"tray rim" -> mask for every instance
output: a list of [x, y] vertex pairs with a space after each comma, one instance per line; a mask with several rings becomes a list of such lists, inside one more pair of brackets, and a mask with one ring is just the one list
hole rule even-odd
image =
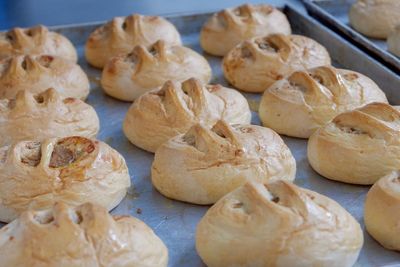
[[[38, 24], [32, 25], [28, 27], [19, 27], [22, 28], [26, 28], [33, 27], [38, 25], [42, 25], [48, 28], [49, 30], [56, 31], [64, 30], [74, 28], [89, 27], [93, 27], [100, 26], [108, 22], [110, 20], [98, 20], [96, 21], [84, 22], [64, 24], [55, 25], [47, 26], [43, 24]], [[194, 11], [188, 12], [177, 12], [147, 15], [147, 14], [144, 16], [160, 16], [167, 19], [178, 17], [203, 16], [202, 15], [212, 14], [219, 11], [221, 9], [210, 9], [208, 10], [203, 10], [198, 12]], [[14, 28], [20, 28], [18, 27], [13, 27], [11, 28], [2, 29], [1, 28], [0, 33], [3, 33], [8, 31]], [[116, 16], [119, 17], [127, 17], [125, 16]], [[280, 6], [283, 8], [285, 5]], [[136, 13], [131, 13], [134, 14]]]
[[[212, 14], [219, 11], [219, 9], [212, 9], [208, 10], [204, 10], [199, 12], [192, 11], [194, 12], [177, 12], [161, 14], [152, 14], [155, 16], [160, 16], [167, 19], [178, 17], [183, 17], [200, 16], [210, 14]], [[55, 31], [70, 28], [87, 27], [100, 26], [108, 22], [110, 20], [101, 20], [97, 21], [87, 22], [81, 23], [63, 24], [59, 25], [47, 26], [47, 28], [48, 28]], [[126, 17], [124, 16], [119, 16], [122, 17]]]

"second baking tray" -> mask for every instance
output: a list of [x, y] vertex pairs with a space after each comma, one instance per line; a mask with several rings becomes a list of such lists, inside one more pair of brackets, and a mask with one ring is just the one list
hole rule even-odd
[[386, 40], [382, 40], [369, 38], [359, 33], [350, 26], [348, 15], [350, 8], [356, 1], [354, 0], [304, 0], [305, 7], [306, 7], [310, 14], [333, 29], [343, 34], [370, 53], [392, 68], [400, 74], [400, 58], [389, 52], [387, 48], [387, 44]]
[[[101, 126], [98, 138], [107, 143], [120, 152], [125, 158], [130, 171], [133, 186], [121, 204], [113, 210], [111, 214], [129, 214], [139, 218], [149, 225], [165, 243], [169, 250], [169, 266], [177, 267], [198, 266], [204, 266], [197, 254], [195, 248], [195, 235], [196, 225], [209, 207], [193, 205], [171, 200], [164, 197], [152, 187], [150, 177], [150, 169], [153, 159], [153, 155], [134, 146], [124, 137], [122, 130], [122, 122], [130, 103], [118, 101], [104, 94], [99, 83], [101, 71], [90, 67], [84, 58], [84, 45], [90, 33], [101, 24], [88, 24], [72, 26], [53, 28], [68, 37], [78, 49], [79, 57], [79, 63], [88, 75], [91, 81], [91, 92], [88, 98], [87, 102], [95, 108], [100, 118]], [[287, 6], [284, 10], [290, 20], [294, 33], [306, 35], [318, 41], [327, 48], [337, 66], [353, 69], [363, 73], [371, 77], [384, 89], [392, 103], [400, 104], [400, 93], [396, 91], [400, 86], [400, 80], [398, 76], [310, 17]], [[297, 165], [297, 173], [295, 183], [300, 186], [314, 190], [336, 200], [344, 207], [363, 225], [363, 208], [365, 195], [369, 188], [364, 186], [355, 186], [331, 181], [321, 177], [310, 168], [306, 155], [306, 140], [283, 137], [296, 159]], [[400, 263], [400, 254], [384, 249], [364, 231], [365, 243], [356, 266], [371, 267]], [[201, 53], [203, 53], [199, 45], [199, 33], [202, 25], [211, 14], [196, 14], [166, 17], [177, 27], [181, 34], [185, 45]], [[226, 85], [220, 65], [222, 59], [204, 54], [213, 69], [213, 83], [220, 83]], [[252, 110], [252, 124], [260, 124], [257, 112], [260, 94], [244, 94], [248, 100]]]

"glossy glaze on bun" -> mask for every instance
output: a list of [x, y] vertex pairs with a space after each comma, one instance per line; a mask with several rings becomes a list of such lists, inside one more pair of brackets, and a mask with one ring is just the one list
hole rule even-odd
[[103, 69], [101, 83], [104, 90], [107, 94], [118, 99], [128, 101], [133, 101], [145, 93], [151, 91], [159, 89], [166, 81], [171, 80], [177, 82], [181, 82], [190, 78], [194, 78], [199, 79], [202, 83], [207, 84], [211, 78], [211, 67], [205, 58], [196, 52], [186, 47], [177, 45], [170, 45], [163, 41], [157, 41], [148, 49], [141, 45], [135, 47], [131, 53], [112, 58]]
[[153, 267], [166, 267], [168, 262], [168, 251], [163, 243], [148, 226], [139, 219], [129, 216], [111, 216], [105, 208], [88, 202], [75, 208], [62, 203], [57, 203], [47, 211], [26, 211], [17, 219], [0, 230], [0, 256], [3, 266], [43, 266], [50, 267], [101, 266], [126, 267], [130, 266]]
[[88, 96], [90, 88], [89, 81], [87, 76], [80, 66], [75, 63], [60, 57], [46, 55], [38, 56], [16, 56], [6, 59], [0, 60], [0, 99], [5, 98], [14, 98], [20, 90], [26, 90], [33, 94], [41, 93], [49, 88], [53, 88], [65, 97], [72, 97], [84, 100]]
[[296, 170], [296, 162], [290, 151], [278, 134], [267, 128], [255, 125], [241, 124], [230, 125], [223, 121], [218, 121], [211, 129], [200, 124], [194, 125], [187, 133], [175, 136], [163, 144], [157, 149], [152, 167], [152, 183], [162, 194], [169, 198], [197, 204], [212, 204], [225, 195], [248, 181], [263, 182], [282, 179], [290, 181], [294, 181]]
[[296, 71], [286, 78], [280, 80], [275, 83], [265, 91], [261, 100], [259, 108], [259, 115], [263, 125], [271, 128], [279, 133], [293, 137], [308, 138], [317, 129], [323, 126], [330, 121], [337, 115], [343, 112], [351, 110], [372, 102], [382, 102], [387, 103], [388, 101], [382, 90], [369, 78], [359, 73], [353, 71], [341, 69], [336, 69], [330, 66], [323, 66], [305, 71]]
[[147, 47], [151, 45], [158, 40], [162, 40], [173, 45], [181, 45], [181, 41], [179, 33], [173, 24], [161, 17], [155, 16], [145, 16], [137, 14], [133, 14], [126, 17], [116, 17], [91, 33], [86, 43], [85, 54], [87, 61], [92, 65], [99, 68], [103, 68], [104, 66], [111, 58], [121, 54], [129, 54], [135, 46], [140, 45]]
[[190, 79], [181, 83], [168, 81], [164, 85], [160, 90], [147, 93], [138, 98], [130, 107], [124, 119], [123, 128], [126, 137], [135, 145], [143, 149], [154, 153], [160, 145], [176, 135], [186, 133], [190, 127], [198, 123], [202, 123], [205, 127], [210, 127], [215, 124], [218, 120], [222, 119], [229, 123], [234, 124], [238, 123], [245, 124], [249, 124], [251, 119], [251, 113], [247, 101], [240, 93], [235, 90], [217, 85], [202, 85], [197, 79]]
[[363, 244], [363, 235], [360, 225], [346, 210], [333, 200], [310, 190], [304, 189], [286, 181], [279, 180], [267, 183], [250, 182], [225, 196], [210, 208], [201, 220], [197, 227], [196, 238], [196, 249], [205, 264], [210, 267], [248, 266], [301, 267], [317, 266], [322, 267], [352, 267], [356, 261]]
[[400, 251], [400, 229], [399, 225], [400, 219], [400, 175], [399, 171], [395, 171], [380, 179], [372, 186], [367, 195], [364, 210], [364, 220], [368, 233], [374, 238], [383, 246], [388, 249]]
[[326, 178], [334, 180], [348, 183], [368, 185], [373, 184], [383, 176], [393, 171], [400, 169], [400, 111], [393, 107], [385, 103], [372, 103], [355, 110], [343, 113], [335, 117], [331, 122], [317, 130], [310, 138], [308, 144], [308, 159], [313, 169]]
[[244, 4], [234, 8], [228, 8], [212, 15], [203, 26], [200, 33], [200, 43], [203, 49], [208, 53], [217, 56], [223, 56], [238, 44], [248, 39], [258, 36], [265, 36], [271, 34], [279, 33], [287, 35], [291, 33], [290, 25], [284, 13], [277, 9], [267, 4], [260, 4], [254, 5], [248, 4]]
[[60, 34], [52, 31], [49, 31], [48, 28], [42, 25], [38, 25], [30, 28], [14, 28], [6, 32], [0, 32], [0, 59], [6, 58], [11, 56], [20, 55], [47, 55], [58, 56], [77, 63], [78, 56], [74, 46], [67, 38]]
[[124, 158], [116, 151], [103, 142], [82, 137], [74, 136], [70, 137], [47, 139], [41, 142], [35, 141], [22, 141], [0, 148], [0, 221], [9, 222], [28, 209], [35, 209], [42, 210], [50, 208], [56, 201], [63, 201], [72, 205], [79, 205], [86, 202], [92, 202], [105, 207], [109, 210], [117, 206], [126, 194], [127, 190], [130, 186], [130, 176]]
[[327, 50], [321, 45], [315, 41], [307, 37], [298, 35], [291, 35], [287, 36], [280, 34], [275, 34], [263, 37], [258, 37], [242, 42], [234, 48], [224, 57], [222, 66], [225, 78], [235, 87], [246, 92], [263, 92], [270, 86], [278, 80], [282, 79], [294, 71], [307, 69], [325, 65], [330, 65], [331, 61]]
[[40, 141], [52, 137], [60, 137], [76, 135], [92, 138], [96, 137], [99, 130], [99, 119], [96, 112], [93, 107], [78, 99], [72, 98], [65, 98], [59, 94], [51, 88], [39, 94], [32, 94], [27, 91], [20, 91], [17, 95], [15, 99], [4, 99], [0, 100], [0, 147], [15, 142], [25, 140], [33, 140]]

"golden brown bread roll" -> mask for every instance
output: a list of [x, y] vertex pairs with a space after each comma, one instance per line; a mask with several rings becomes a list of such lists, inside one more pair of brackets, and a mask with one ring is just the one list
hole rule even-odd
[[67, 38], [60, 34], [52, 31], [49, 31], [48, 28], [42, 25], [38, 25], [30, 28], [14, 28], [6, 32], [0, 32], [0, 59], [17, 55], [49, 55], [58, 56], [77, 63], [78, 56], [74, 46]]
[[384, 103], [372, 103], [355, 110], [343, 113], [335, 117], [333, 121], [318, 129], [310, 138], [308, 144], [308, 159], [313, 169], [326, 178], [349, 183], [366, 185], [375, 183], [378, 179], [394, 170], [400, 169], [400, 111], [389, 105]]
[[286, 181], [279, 180], [263, 184], [254, 182], [250, 182], [225, 196], [210, 208], [197, 226], [196, 239], [196, 249], [203, 261], [210, 267], [247, 266], [289, 267], [307, 267], [311, 266], [326, 267], [351, 267], [356, 262], [363, 243], [363, 235], [359, 224], [346, 210], [333, 200], [312, 191], [298, 187]]
[[400, 175], [399, 171], [395, 171], [380, 179], [374, 184], [368, 193], [366, 198], [364, 218], [366, 228], [370, 235], [378, 241], [383, 246], [388, 249], [400, 251], [400, 212], [399, 214], [400, 206]]
[[162, 41], [158, 41], [148, 49], [143, 46], [136, 46], [130, 54], [112, 58], [106, 65], [103, 70], [101, 81], [102, 86], [105, 92], [110, 95], [121, 100], [132, 101], [147, 92], [158, 89], [168, 80], [179, 81], [183, 81], [192, 77], [199, 79], [204, 84], [208, 83], [211, 77], [211, 68], [207, 61], [204, 57], [192, 50], [186, 47], [175, 45], [171, 46]]
[[0, 60], [0, 98], [14, 98], [19, 90], [27, 90], [34, 94], [40, 93], [51, 87], [66, 97], [74, 97], [84, 100], [89, 93], [90, 87], [88, 78], [80, 66], [68, 60], [58, 57], [45, 55], [39, 56], [28, 56], [16, 56], [6, 59]]
[[393, 30], [396, 25], [400, 24], [400, 1], [396, 0], [359, 0], [353, 4], [350, 10], [349, 14], [349, 18], [351, 26], [361, 33], [369, 37], [384, 39], [386, 39], [391, 31]]
[[359, 73], [353, 71], [338, 69], [328, 66], [323, 66], [304, 71], [296, 71], [286, 78], [278, 81], [265, 91], [261, 100], [259, 108], [259, 115], [263, 125], [271, 128], [279, 133], [294, 137], [307, 138], [317, 129], [323, 126], [340, 113], [351, 110], [372, 102], [388, 102], [386, 96], [376, 84], [369, 78]]
[[390, 53], [392, 53], [398, 57], [400, 57], [400, 21], [396, 28], [389, 34], [387, 41], [388, 49]]
[[240, 93], [235, 90], [223, 87], [219, 85], [202, 85], [197, 79], [190, 79], [182, 83], [167, 81], [161, 89], [155, 92], [150, 92], [143, 95], [134, 102], [129, 109], [124, 120], [123, 129], [125, 136], [135, 145], [143, 149], [154, 153], [158, 147], [169, 139], [179, 134], [182, 134], [188, 131], [190, 127], [198, 123], [202, 123], [206, 127], [211, 127], [218, 120], [223, 119], [227, 122], [233, 124], [249, 124], [251, 119], [251, 113], [247, 101]]
[[212, 204], [225, 195], [248, 181], [263, 182], [282, 179], [290, 181], [294, 181], [296, 170], [296, 163], [290, 151], [278, 134], [267, 128], [259, 126], [238, 124], [231, 126], [227, 123], [220, 120], [210, 129], [199, 124], [192, 127], [187, 133], [175, 136], [160, 146], [156, 151], [151, 171], [152, 183], [162, 194], [170, 198], [197, 204]]
[[285, 15], [277, 9], [267, 4], [259, 4], [257, 5], [246, 4], [233, 8], [228, 8], [216, 13], [206, 21], [201, 30], [200, 37], [200, 44], [205, 51], [213, 55], [219, 56], [223, 56], [226, 54], [239, 43], [248, 39], [258, 36], [263, 36], [271, 34], [280, 33], [287, 35], [291, 33], [290, 25]]
[[17, 219], [0, 230], [0, 256], [3, 266], [20, 266], [73, 267], [83, 266], [122, 267], [134, 266], [147, 267], [166, 267], [168, 262], [168, 251], [163, 243], [147, 225], [138, 219], [130, 216], [110, 216], [103, 207], [89, 203], [84, 204], [74, 208], [62, 203], [57, 203], [51, 209], [44, 211], [26, 211]]
[[242, 42], [234, 48], [224, 57], [222, 66], [225, 78], [234, 86], [239, 89], [248, 92], [263, 92], [276, 81], [283, 78], [296, 70], [303, 70], [319, 66], [330, 65], [331, 61], [328, 53], [324, 47], [315, 41], [304, 36], [296, 35], [287, 36], [280, 34], [274, 34], [263, 37], [258, 37]]
[[22, 141], [0, 148], [0, 221], [8, 222], [14, 219], [22, 212], [30, 208], [42, 210], [49, 208], [57, 201], [63, 201], [72, 205], [77, 205], [87, 202], [92, 202], [103, 206], [110, 210], [120, 203], [130, 185], [130, 178], [124, 158], [116, 151], [103, 142], [75, 136], [73, 137], [47, 139], [41, 142], [35, 141]]
[[92, 65], [102, 69], [109, 59], [120, 54], [126, 54], [132, 51], [135, 46], [140, 45], [147, 47], [149, 46], [158, 40], [162, 40], [173, 45], [181, 45], [181, 41], [180, 36], [175, 26], [163, 18], [156, 16], [144, 16], [137, 14], [133, 14], [126, 17], [116, 17], [91, 33], [87, 41], [85, 49], [85, 55], [88, 62]]
[[96, 136], [99, 130], [99, 119], [94, 109], [89, 105], [79, 99], [71, 98], [65, 98], [58, 94], [54, 89], [51, 88], [40, 94], [32, 94], [27, 91], [20, 91], [17, 95], [15, 99], [4, 99], [0, 100], [0, 146], [23, 140], [35, 140], [39, 141], [51, 137], [61, 137], [73, 135], [78, 135], [92, 138]]

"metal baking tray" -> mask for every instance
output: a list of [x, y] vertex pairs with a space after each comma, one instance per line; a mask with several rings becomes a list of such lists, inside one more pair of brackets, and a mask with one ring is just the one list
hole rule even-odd
[[[122, 122], [130, 103], [118, 101], [104, 94], [99, 85], [101, 71], [90, 67], [84, 58], [84, 45], [88, 36], [100, 23], [61, 27], [52, 28], [67, 36], [77, 48], [79, 53], [79, 63], [89, 76], [91, 83], [91, 92], [88, 98], [87, 102], [95, 108], [100, 118], [101, 129], [97, 138], [104, 141], [116, 149], [124, 156], [129, 167], [133, 186], [124, 200], [110, 213], [115, 214], [129, 214], [139, 218], [149, 225], [165, 243], [169, 250], [169, 266], [204, 266], [195, 249], [195, 235], [196, 225], [209, 207], [189, 204], [171, 200], [164, 197], [152, 187], [150, 177], [150, 169], [153, 158], [153, 154], [144, 151], [131, 144], [124, 136], [122, 130]], [[384, 89], [393, 103], [400, 104], [400, 94], [396, 91], [400, 86], [400, 78], [394, 73], [364, 53], [335, 33], [301, 11], [297, 11], [289, 6], [285, 6], [284, 11], [290, 20], [294, 33], [306, 35], [326, 46], [335, 62], [335, 65], [359, 71], [371, 77]], [[365, 195], [369, 188], [364, 186], [355, 186], [331, 181], [321, 177], [310, 168], [306, 155], [306, 140], [284, 137], [285, 142], [291, 150], [297, 162], [297, 174], [295, 183], [300, 186], [311, 189], [335, 199], [342, 205], [363, 225], [363, 208]], [[221, 58], [213, 57], [202, 52], [199, 43], [199, 32], [202, 25], [212, 13], [171, 16], [166, 18], [174, 23], [182, 35], [184, 44], [201, 53], [207, 58], [213, 68], [213, 77], [212, 82], [227, 85], [220, 68]], [[365, 243], [356, 266], [369, 267], [400, 263], [400, 254], [383, 248], [365, 232]], [[252, 111], [252, 124], [260, 124], [257, 111], [260, 98], [260, 94], [243, 94], [247, 97]]]
[[348, 15], [351, 5], [357, 1], [355, 0], [304, 0], [304, 5], [310, 14], [333, 29], [343, 34], [377, 58], [398, 72], [400, 72], [400, 58], [388, 51], [387, 43], [386, 40], [370, 38], [365, 36], [358, 32], [350, 26]]

